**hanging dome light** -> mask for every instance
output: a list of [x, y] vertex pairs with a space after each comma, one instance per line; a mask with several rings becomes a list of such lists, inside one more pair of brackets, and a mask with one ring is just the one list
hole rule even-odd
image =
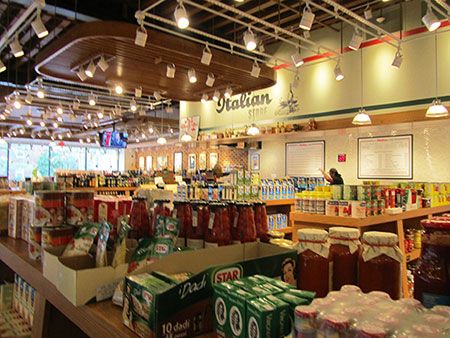
[[192, 136], [189, 134], [186, 133], [182, 135], [181, 140], [183, 142], [188, 142], [192, 141]]
[[167, 139], [165, 137], [161, 136], [159, 136], [157, 140], [157, 143], [161, 145], [163, 145], [167, 143]]
[[368, 125], [372, 124], [371, 118], [370, 117], [366, 112], [364, 108], [361, 108], [358, 112], [353, 119], [352, 124], [357, 125]]
[[448, 109], [443, 105], [439, 99], [435, 99], [432, 104], [428, 109], [426, 113], [426, 117], [434, 118], [439, 117], [445, 117], [449, 115]]
[[247, 131], [247, 135], [251, 136], [255, 136], [259, 134], [260, 132], [259, 128], [257, 127], [255, 123], [253, 123], [249, 129]]

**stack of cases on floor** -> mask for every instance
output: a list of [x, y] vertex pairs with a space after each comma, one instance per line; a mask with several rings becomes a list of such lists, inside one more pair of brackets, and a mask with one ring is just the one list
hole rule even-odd
[[314, 292], [298, 290], [290, 284], [261, 275], [256, 275], [228, 282], [214, 284], [214, 319], [215, 331], [219, 337], [251, 338], [262, 337], [283, 337], [290, 334], [294, 315], [295, 306], [310, 304], [315, 296]]
[[33, 323], [35, 302], [35, 289], [33, 288], [24, 280], [20, 276], [16, 274], [15, 277], [14, 285], [5, 283], [0, 288], [0, 297], [2, 301], [1, 305], [0, 320], [0, 337], [31, 337], [31, 327]]

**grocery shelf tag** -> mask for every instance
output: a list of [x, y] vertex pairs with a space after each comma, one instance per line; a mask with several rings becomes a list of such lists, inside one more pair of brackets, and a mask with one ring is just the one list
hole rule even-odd
[[171, 217], [176, 218], [177, 218], [177, 213], [178, 209], [174, 208], [173, 212], [173, 216]]
[[211, 212], [208, 226], [209, 229], [212, 229], [213, 227], [214, 222], [215, 214], [214, 212]]
[[239, 216], [239, 212], [237, 212], [234, 219], [233, 223], [233, 227], [236, 228]]
[[198, 225], [198, 211], [193, 211], [192, 218], [192, 225], [193, 227], [197, 227]]

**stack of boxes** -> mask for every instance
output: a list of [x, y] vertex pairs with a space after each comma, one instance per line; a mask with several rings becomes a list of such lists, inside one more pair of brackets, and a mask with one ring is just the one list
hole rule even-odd
[[26, 281], [16, 274], [15, 277], [14, 287], [12, 308], [22, 317], [29, 326], [33, 324], [35, 305], [35, 299], [36, 293], [35, 289], [30, 286]]
[[293, 179], [289, 178], [282, 178], [278, 179], [261, 179], [261, 189], [260, 200], [272, 200], [295, 199], [295, 188]]
[[286, 214], [278, 213], [276, 214], [267, 215], [268, 225], [268, 227], [269, 231], [282, 229], [288, 227], [287, 216]]
[[295, 307], [299, 305], [309, 305], [315, 297], [315, 292], [302, 291], [287, 283], [260, 275], [256, 275], [214, 285], [214, 324], [217, 335], [221, 337], [247, 338], [266, 337], [283, 337], [289, 335], [291, 331], [291, 323], [293, 319]]

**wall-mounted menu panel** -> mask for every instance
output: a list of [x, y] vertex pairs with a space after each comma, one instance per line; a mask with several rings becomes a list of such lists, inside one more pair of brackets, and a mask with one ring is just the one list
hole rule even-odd
[[310, 142], [304, 142], [286, 143], [285, 149], [286, 155], [286, 176], [296, 177], [321, 176], [318, 168], [325, 168], [325, 141], [312, 141]]
[[358, 138], [358, 179], [413, 179], [413, 135], [400, 135], [398, 136], [393, 136], [366, 138]]

